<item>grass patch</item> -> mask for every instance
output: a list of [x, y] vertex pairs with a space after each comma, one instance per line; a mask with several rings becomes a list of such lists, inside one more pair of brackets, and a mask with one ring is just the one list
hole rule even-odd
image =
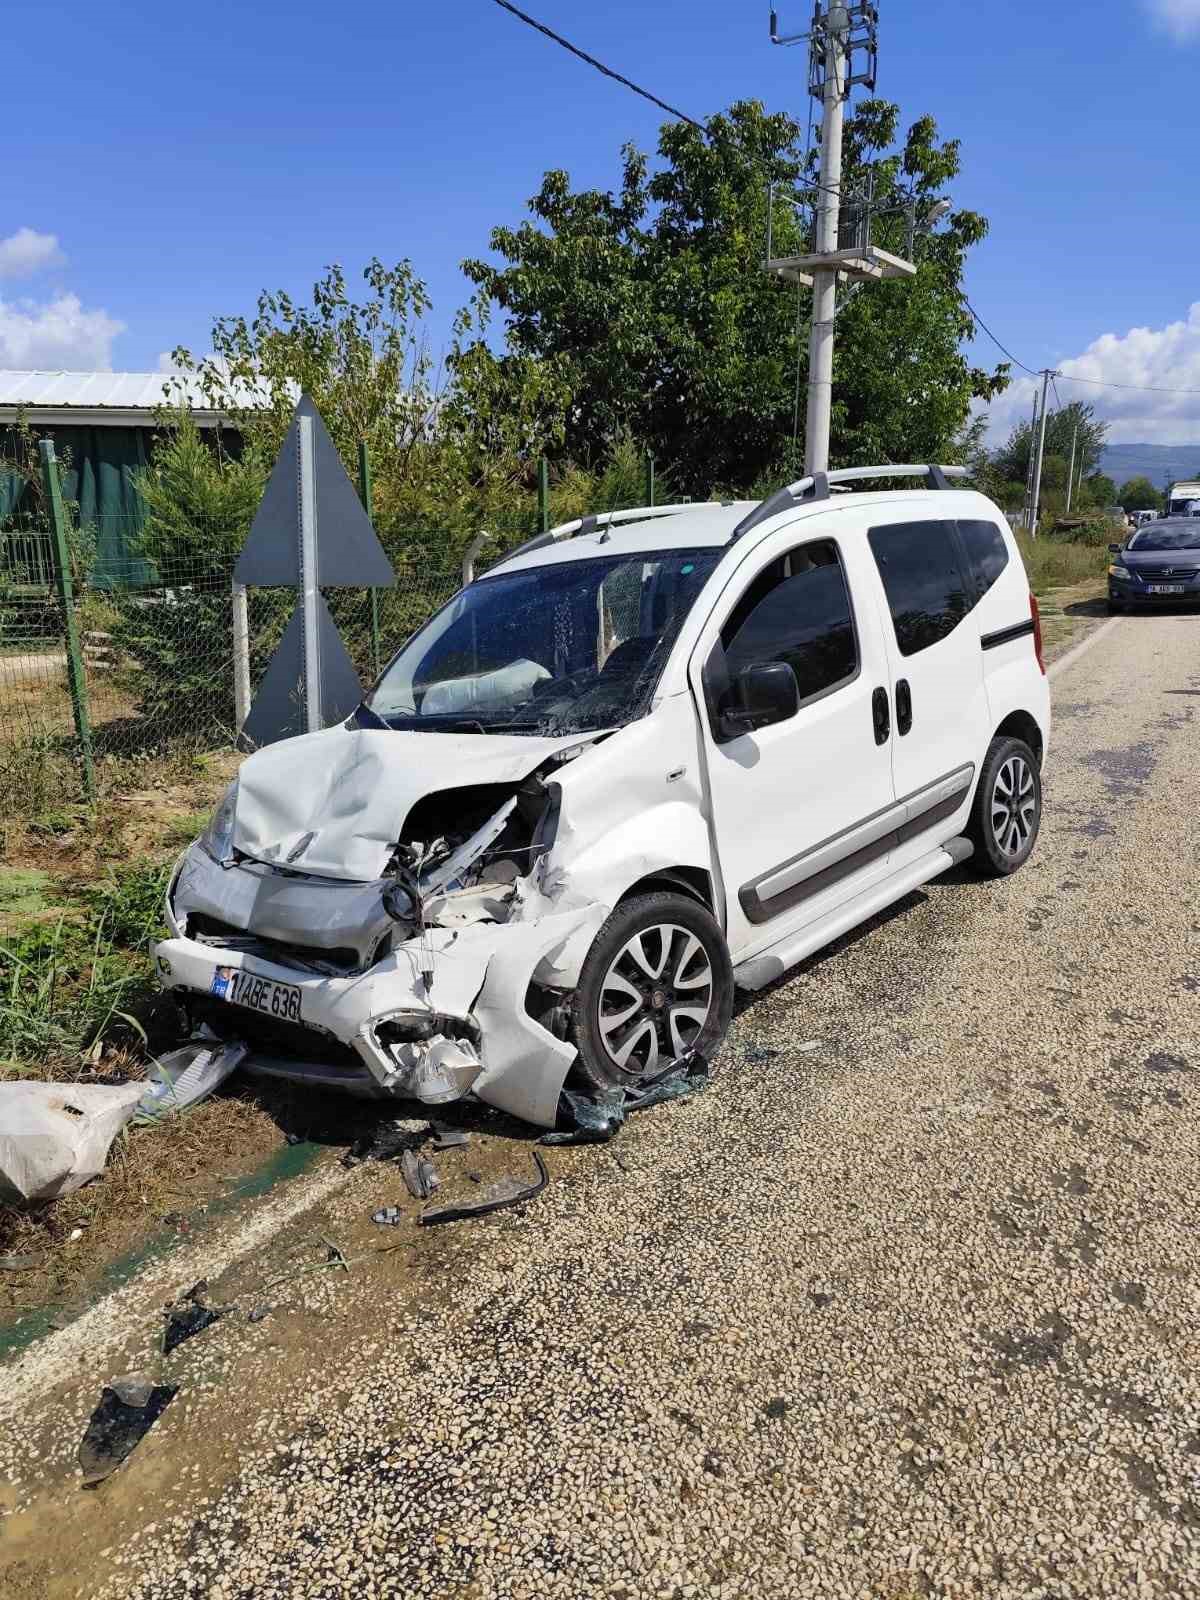
[[1039, 598], [1050, 589], [1071, 587], [1093, 580], [1099, 581], [1104, 575], [1108, 559], [1108, 550], [1092, 545], [1042, 537], [1034, 541], [1019, 533], [1017, 541], [1033, 591]]

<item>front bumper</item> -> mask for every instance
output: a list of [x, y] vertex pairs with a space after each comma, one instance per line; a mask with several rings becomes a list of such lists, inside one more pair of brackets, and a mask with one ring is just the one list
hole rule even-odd
[[[1170, 579], [1156, 579], [1151, 582], [1121, 580], [1108, 575], [1108, 594], [1110, 600], [1127, 605], [1138, 605], [1147, 607], [1200, 604], [1200, 581], [1187, 581], [1177, 585]], [[1168, 585], [1178, 591], [1171, 593], [1152, 593], [1150, 588]]]
[[[525, 1010], [524, 998], [534, 980], [565, 991], [573, 986], [585, 953], [608, 910], [601, 905], [553, 914], [525, 923], [479, 924], [457, 929], [431, 928], [355, 976], [322, 976], [262, 957], [177, 935], [158, 944], [153, 952], [160, 981], [184, 1007], [192, 1021], [248, 1045], [250, 1069], [356, 1094], [410, 1097], [413, 1082], [379, 1041], [379, 1024], [400, 1017], [402, 1030], [409, 1019], [465, 1041], [464, 1053], [474, 1051], [480, 1067], [468, 1090], [481, 1100], [539, 1126], [554, 1126], [561, 1089], [576, 1048], [557, 1038]], [[228, 1000], [230, 985], [218, 979], [218, 969], [243, 971], [299, 990], [299, 1018], [291, 1021]], [[427, 989], [422, 970], [433, 973]], [[411, 1059], [424, 1061], [419, 1047]]]

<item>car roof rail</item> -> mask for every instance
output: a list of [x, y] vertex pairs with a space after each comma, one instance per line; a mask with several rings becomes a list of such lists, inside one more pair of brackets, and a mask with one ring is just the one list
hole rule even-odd
[[624, 509], [592, 514], [563, 523], [548, 531], [537, 535], [505, 554], [489, 568], [489, 573], [516, 557], [564, 540], [586, 536], [602, 528], [608, 528], [623, 523], [664, 517], [701, 509], [715, 509], [718, 504], [729, 505], [734, 502], [702, 501]]
[[930, 464], [890, 464], [878, 466], [853, 467], [827, 472], [816, 472], [785, 486], [761, 502], [735, 526], [728, 542], [732, 543], [746, 533], [775, 515], [798, 505], [812, 503], [831, 498], [833, 489], [852, 482], [878, 477], [922, 477], [927, 488], [942, 490], [951, 488], [950, 479], [966, 478], [972, 475], [968, 467]]

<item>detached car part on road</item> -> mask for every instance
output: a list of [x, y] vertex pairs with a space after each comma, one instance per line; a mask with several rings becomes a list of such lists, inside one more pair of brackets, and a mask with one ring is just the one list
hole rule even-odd
[[[657, 507], [581, 519], [533, 540], [458, 594], [402, 648], [346, 723], [249, 756], [205, 833], [180, 860], [167, 897], [168, 938], [156, 947], [158, 971], [195, 1029], [245, 1043], [254, 1069], [349, 1090], [442, 1103], [469, 1094], [541, 1126], [554, 1126], [567, 1075], [586, 1092], [638, 1091], [680, 1062], [714, 1057], [729, 1021], [735, 984], [756, 990], [820, 947], [970, 854], [987, 873], [1011, 873], [1027, 859], [1037, 836], [1050, 709], [1035, 605], [1006, 519], [984, 496], [949, 484], [955, 468], [863, 468], [800, 480], [760, 505]], [[916, 488], [846, 492], [845, 483], [888, 475], [917, 478]]]

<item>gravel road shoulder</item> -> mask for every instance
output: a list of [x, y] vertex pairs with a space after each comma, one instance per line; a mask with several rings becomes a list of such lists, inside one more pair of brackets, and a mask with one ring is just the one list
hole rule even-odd
[[[1169, 616], [1123, 619], [1054, 677], [1056, 726], [1043, 839], [1027, 870], [997, 885], [958, 872], [931, 885], [740, 1008], [718, 1080], [704, 1096], [635, 1118], [616, 1146], [550, 1152], [555, 1182], [528, 1212], [426, 1234], [397, 1229], [399, 1250], [349, 1274], [314, 1272], [278, 1324], [221, 1325], [177, 1353], [189, 1387], [108, 1485], [85, 1497], [67, 1466], [95, 1390], [66, 1382], [26, 1422], [42, 1458], [5, 1489], [0, 1586], [19, 1596], [256, 1597], [391, 1595], [510, 1600], [539, 1596], [997, 1596], [1193, 1595], [1200, 1586], [1200, 1382], [1197, 1378], [1200, 933], [1195, 894], [1200, 838], [1196, 770], [1200, 621]], [[330, 1192], [297, 1230], [349, 1236], [390, 1179], [377, 1168]]]

